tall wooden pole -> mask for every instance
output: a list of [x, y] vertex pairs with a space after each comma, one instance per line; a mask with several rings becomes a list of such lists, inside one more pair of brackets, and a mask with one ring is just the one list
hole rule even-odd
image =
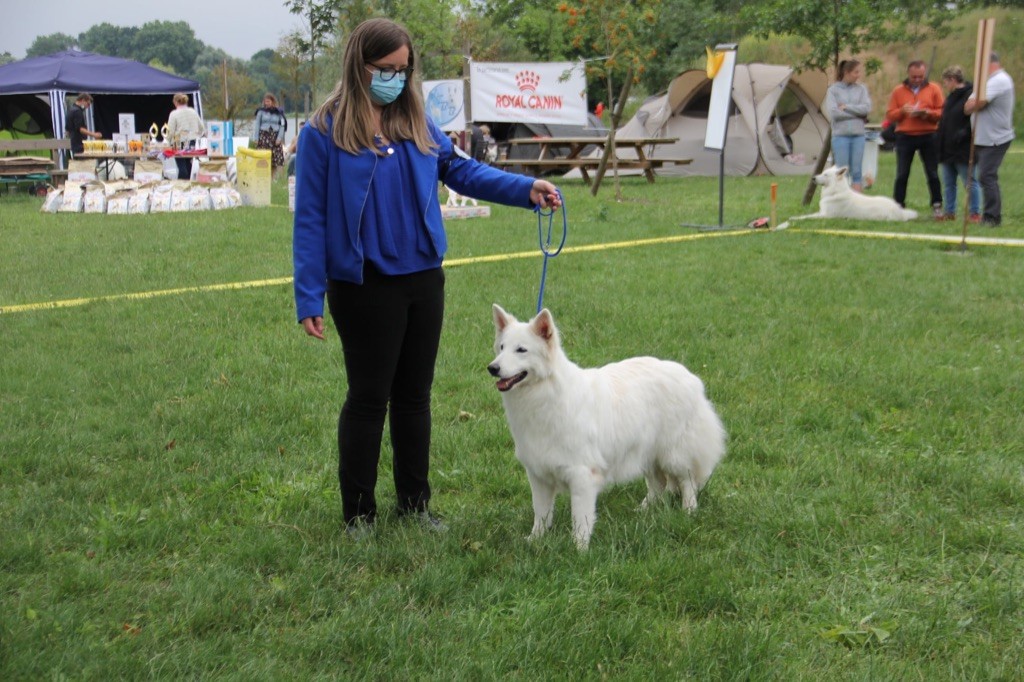
[[[973, 97], [979, 102], [986, 98], [987, 81], [995, 29], [995, 19], [990, 18], [979, 21], [974, 70], [974, 82]], [[965, 253], [967, 246], [968, 219], [970, 195], [975, 181], [974, 177], [975, 163], [975, 142], [976, 126], [972, 125], [967, 175], [965, 206], [962, 231], [961, 253]]]

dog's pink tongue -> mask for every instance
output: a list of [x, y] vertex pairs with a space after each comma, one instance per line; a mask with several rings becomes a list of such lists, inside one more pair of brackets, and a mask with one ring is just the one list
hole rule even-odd
[[500, 379], [496, 382], [496, 386], [499, 391], [503, 392], [509, 390], [514, 382], [514, 378], [509, 378], [507, 379]]

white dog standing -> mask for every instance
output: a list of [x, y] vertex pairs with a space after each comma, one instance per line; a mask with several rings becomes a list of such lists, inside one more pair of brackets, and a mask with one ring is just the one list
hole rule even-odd
[[916, 219], [918, 215], [916, 211], [903, 208], [891, 198], [861, 194], [852, 189], [846, 167], [832, 166], [813, 178], [815, 183], [822, 187], [818, 213], [793, 217], [777, 227], [781, 230], [787, 228], [791, 221], [820, 218], [840, 218], [900, 222]]
[[574, 539], [579, 548], [587, 549], [595, 521], [597, 496], [607, 485], [645, 477], [648, 491], [643, 507], [653, 502], [665, 491], [681, 495], [684, 508], [693, 511], [697, 506], [697, 495], [725, 453], [725, 429], [705, 393], [702, 381], [678, 363], [647, 357], [632, 358], [598, 368], [581, 369], [564, 355], [553, 319], [546, 308], [528, 322], [520, 322], [495, 304], [493, 314], [496, 331], [496, 357], [487, 369], [496, 378], [515, 445], [516, 458], [525, 466], [532, 493], [534, 521], [530, 538], [540, 537], [551, 526], [556, 493], [569, 490]]
[[463, 195], [460, 195], [446, 185], [444, 187], [448, 194], [446, 202], [446, 207], [465, 207], [470, 203], [474, 206], [479, 206], [477, 199]]

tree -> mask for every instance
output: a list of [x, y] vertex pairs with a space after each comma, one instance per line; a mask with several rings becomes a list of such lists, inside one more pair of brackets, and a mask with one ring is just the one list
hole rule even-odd
[[83, 50], [99, 54], [127, 59], [133, 59], [137, 58], [136, 47], [136, 37], [139, 32], [138, 27], [119, 27], [105, 22], [93, 26], [80, 35], [80, 43]]
[[675, 0], [664, 4], [658, 15], [659, 31], [652, 36], [652, 46], [657, 50], [658, 58], [649, 62], [645, 71], [640, 77], [640, 82], [648, 92], [657, 92], [665, 88], [671, 79], [687, 68], [693, 67], [704, 54], [706, 47], [728, 42], [738, 42], [746, 30], [738, 15], [743, 3], [739, 0]]
[[299, 128], [298, 113], [302, 109], [304, 118], [308, 116], [308, 111], [302, 104], [303, 94], [310, 91], [308, 86], [304, 86], [306, 68], [307, 66], [298, 47], [298, 41], [300, 37], [295, 32], [281, 39], [271, 67], [276, 78], [288, 87], [282, 87], [280, 92], [289, 94], [296, 117], [294, 129], [297, 133]]
[[78, 49], [79, 45], [78, 39], [69, 35], [61, 33], [56, 33], [37, 37], [30, 46], [26, 52], [26, 57], [34, 57], [43, 56], [66, 50]]
[[[607, 143], [591, 189], [592, 194], [596, 195], [610, 159], [614, 159], [614, 144], [615, 132], [621, 121], [626, 101], [633, 83], [646, 71], [646, 66], [658, 53], [651, 47], [656, 29], [660, 0], [634, 0], [628, 3], [614, 0], [576, 0], [575, 4], [563, 3], [558, 10], [565, 14], [572, 46], [586, 61], [587, 75], [605, 82], [609, 100], [613, 105]], [[616, 198], [621, 201], [621, 188], [616, 171]], [[623, 84], [617, 96], [614, 88], [616, 80]]]
[[[265, 91], [275, 93], [283, 100], [287, 99], [290, 82], [289, 78], [282, 78], [275, 66], [280, 55], [273, 49], [267, 48], [256, 53], [248, 63], [248, 72], [255, 82], [261, 82]], [[286, 103], [282, 101], [281, 106], [287, 109]]]
[[[949, 32], [948, 24], [956, 14], [946, 8], [944, 3], [934, 3], [918, 0], [767, 0], [745, 7], [741, 14], [750, 22], [752, 31], [765, 39], [776, 33], [800, 36], [807, 42], [809, 49], [802, 61], [796, 65], [799, 70], [814, 69], [827, 73], [836, 71], [842, 54], [857, 55], [872, 44], [901, 43], [919, 43], [930, 35], [942, 36]], [[821, 173], [831, 148], [831, 136], [826, 136], [814, 174]], [[813, 197], [815, 186], [812, 179], [802, 202], [808, 205]]]
[[458, 15], [453, 4], [453, 0], [381, 0], [381, 8], [385, 16], [394, 17], [409, 30], [416, 48], [418, 62], [416, 67], [423, 78], [447, 78], [460, 76], [462, 72], [463, 44], [456, 32]]
[[306, 35], [295, 34], [295, 47], [298, 52], [309, 59], [310, 65], [310, 86], [315, 97], [317, 80], [316, 63], [316, 57], [323, 50], [328, 36], [333, 34], [338, 18], [339, 7], [343, 5], [343, 0], [323, 0], [319, 2], [315, 0], [286, 0], [285, 5], [291, 13], [300, 16], [305, 24]]
[[196, 57], [203, 49], [203, 43], [196, 38], [194, 32], [187, 22], [152, 21], [145, 24], [139, 29], [135, 37], [135, 59], [147, 63], [156, 60], [173, 68], [177, 74], [193, 74]]
[[525, 53], [522, 58], [526, 60], [551, 61], [564, 60], [571, 50], [565, 21], [560, 17], [559, 7], [547, 0], [491, 0], [482, 4], [484, 15], [496, 26], [500, 26], [503, 34], [509, 36]]
[[263, 92], [262, 85], [252, 79], [238, 60], [232, 60], [225, 56], [220, 65], [210, 69], [204, 69], [199, 79], [203, 95], [204, 113], [207, 118], [233, 121], [240, 118], [248, 118], [257, 107]]
[[916, 44], [931, 36], [941, 37], [947, 34], [949, 23], [956, 14], [942, 4], [916, 0], [766, 0], [755, 5], [749, 5], [742, 10], [742, 15], [750, 21], [752, 33], [767, 39], [771, 34], [786, 34], [799, 36], [807, 42], [809, 50], [803, 60], [795, 66], [800, 70], [813, 69], [825, 72], [836, 70], [842, 54], [857, 55], [873, 44], [900, 43]]

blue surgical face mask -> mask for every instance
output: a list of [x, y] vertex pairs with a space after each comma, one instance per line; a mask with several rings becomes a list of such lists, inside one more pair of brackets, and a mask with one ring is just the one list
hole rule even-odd
[[403, 90], [405, 85], [405, 80], [395, 77], [387, 81], [383, 80], [379, 72], [375, 71], [372, 75], [371, 82], [369, 88], [371, 99], [374, 103], [383, 106], [387, 105], [395, 101], [399, 97]]

